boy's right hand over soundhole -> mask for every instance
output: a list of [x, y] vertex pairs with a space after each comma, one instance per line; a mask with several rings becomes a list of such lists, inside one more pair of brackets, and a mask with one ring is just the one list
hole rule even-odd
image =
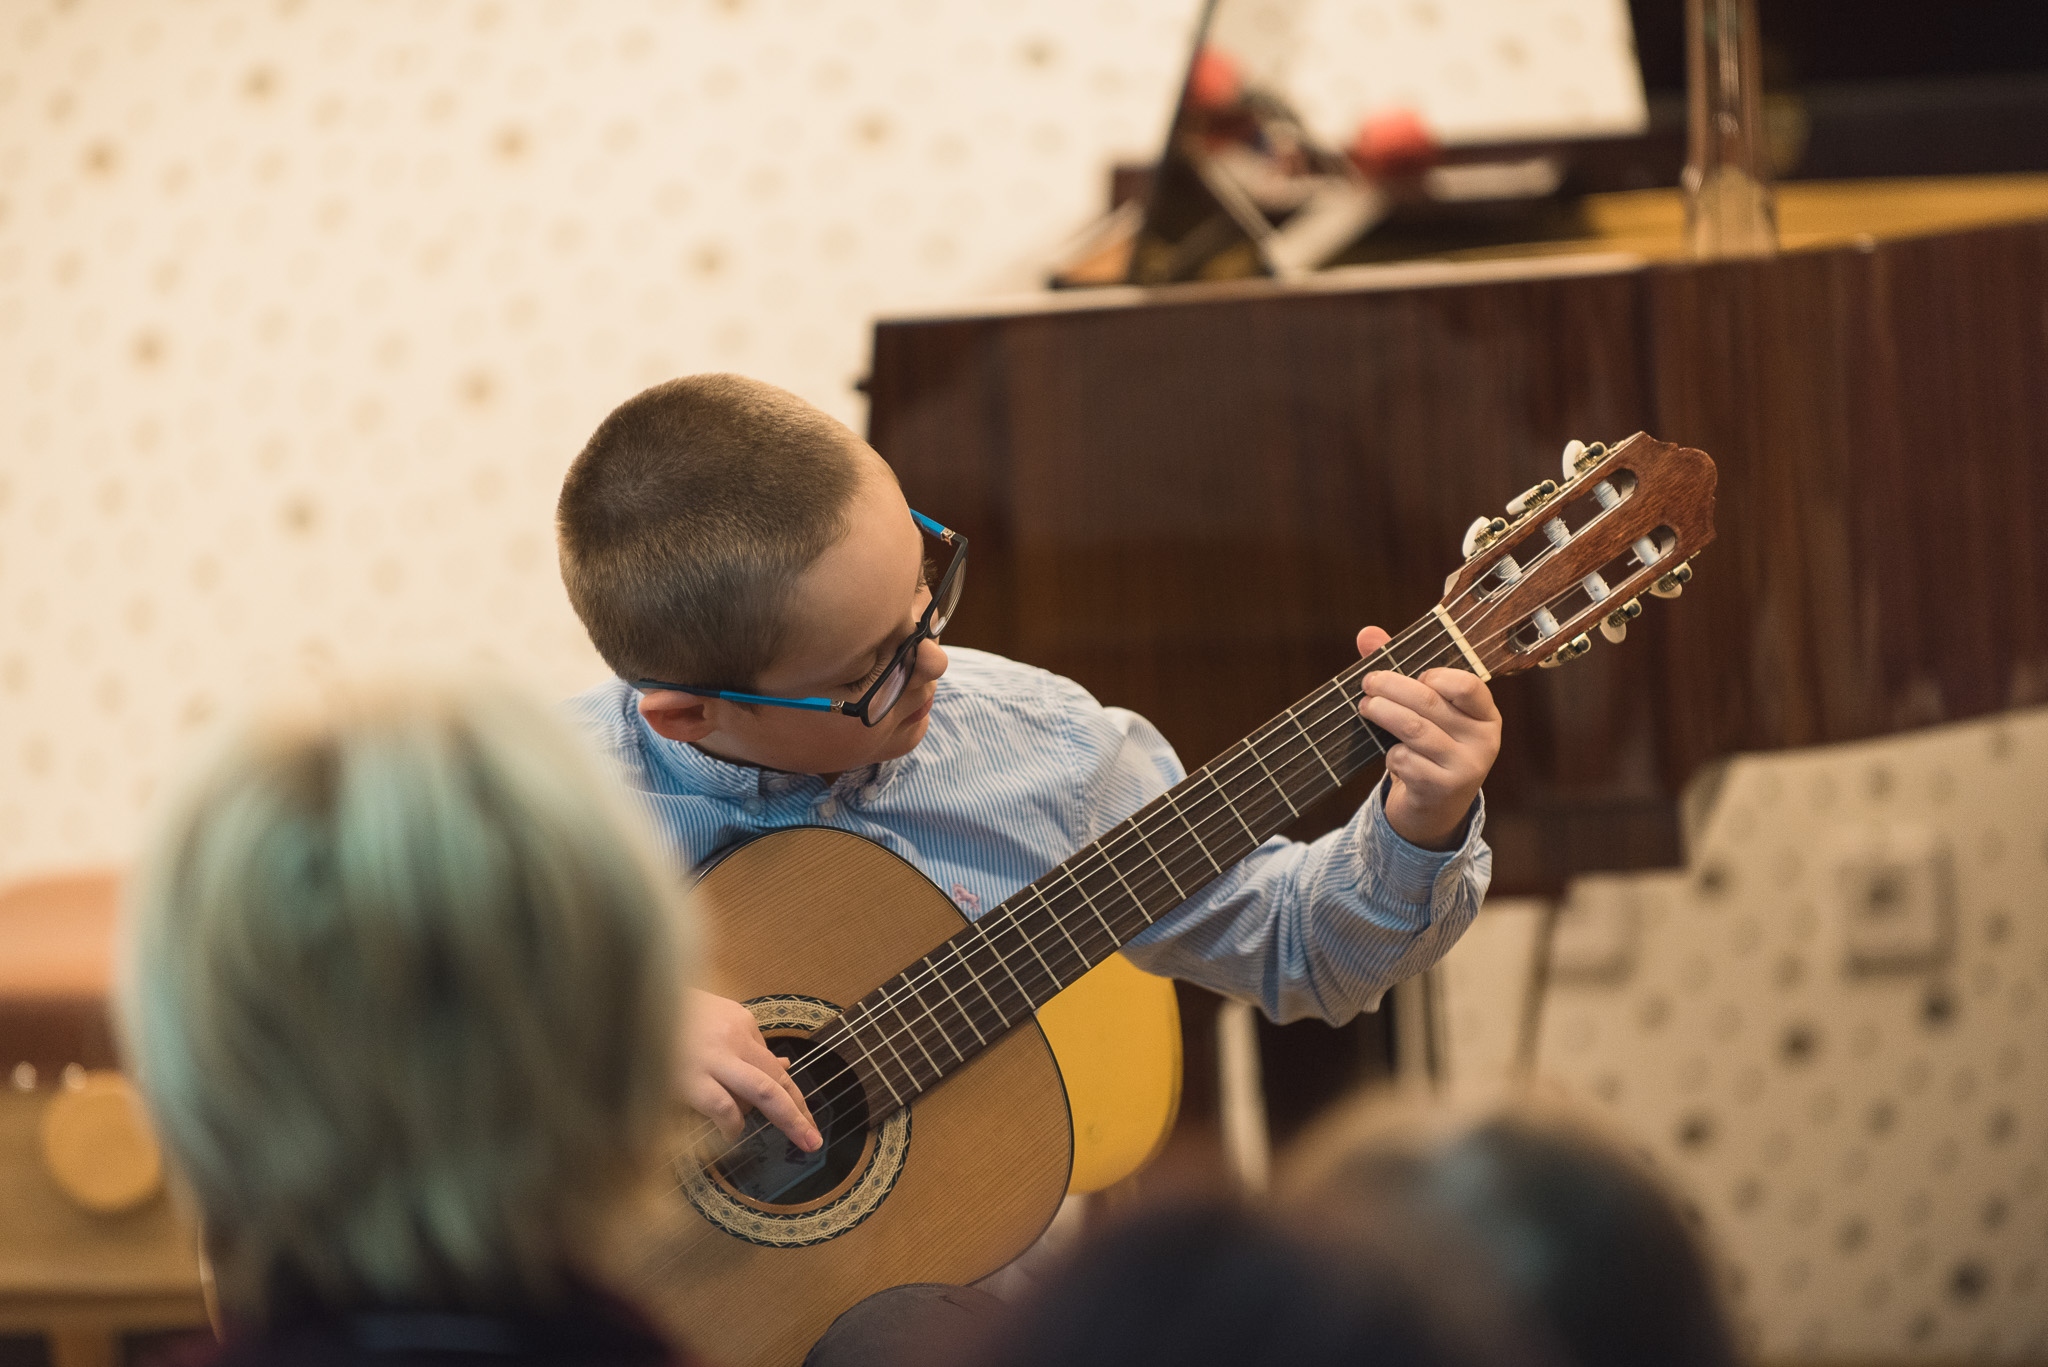
[[727, 1141], [736, 1141], [744, 1131], [746, 1112], [757, 1109], [802, 1150], [815, 1151], [823, 1141], [801, 1092], [789, 1073], [787, 1061], [771, 1051], [746, 1006], [693, 988], [690, 998], [678, 1062], [680, 1095], [688, 1105], [711, 1120]]

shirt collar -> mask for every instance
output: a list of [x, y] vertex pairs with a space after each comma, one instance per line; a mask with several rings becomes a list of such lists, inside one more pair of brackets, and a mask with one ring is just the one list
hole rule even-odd
[[[695, 746], [660, 736], [636, 713], [645, 752], [676, 792], [712, 795], [739, 802], [754, 797], [773, 799], [794, 793], [828, 791], [824, 780], [816, 775], [775, 770], [721, 760]], [[878, 790], [903, 770], [909, 755], [843, 772], [828, 788], [833, 795], [844, 798], [857, 792]]]

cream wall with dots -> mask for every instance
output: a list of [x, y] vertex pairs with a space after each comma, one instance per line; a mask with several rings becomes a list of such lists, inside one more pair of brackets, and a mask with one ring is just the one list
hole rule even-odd
[[[0, 877], [129, 858], [149, 802], [202, 729], [255, 695], [288, 695], [337, 677], [420, 668], [507, 676], [548, 694], [574, 691], [601, 676], [554, 572], [550, 517], [560, 471], [601, 416], [638, 387], [681, 372], [735, 368], [784, 384], [859, 427], [869, 318], [1030, 282], [1049, 248], [1101, 208], [1111, 161], [1148, 155], [1161, 138], [1198, 0], [103, 0], [11, 0], [0, 8]], [[1634, 79], [1612, 25], [1622, 0], [1359, 0], [1372, 31], [1452, 92], [1487, 85], [1457, 54], [1582, 35], [1589, 52], [1573, 66], [1625, 91]], [[1574, 126], [1584, 111], [1531, 97], [1532, 127]]]
[[[1721, 773], [1684, 871], [1581, 879], [1561, 907], [1536, 1057], [1539, 1074], [1612, 1114], [1695, 1203], [1726, 1260], [1739, 1314], [1765, 1361], [2048, 1361], [2048, 755], [2048, 711], [2036, 710], [1861, 744], [1738, 758]], [[1514, 1050], [1499, 1021], [1528, 978], [1534, 915], [1524, 905], [1487, 915], [1446, 962], [1452, 1074], [1500, 1074]]]
[[558, 584], [552, 546], [552, 502], [564, 465], [610, 406], [647, 383], [695, 369], [736, 368], [785, 384], [857, 426], [867, 318], [879, 309], [961, 297], [1097, 211], [1107, 163], [1157, 140], [1183, 54], [1193, 0], [1080, 3], [410, 3], [100, 0], [57, 6], [16, 2], [0, 8], [0, 876], [128, 857], [150, 798], [207, 722], [255, 694], [290, 694], [335, 676], [421, 667], [506, 676], [555, 695], [602, 677]]

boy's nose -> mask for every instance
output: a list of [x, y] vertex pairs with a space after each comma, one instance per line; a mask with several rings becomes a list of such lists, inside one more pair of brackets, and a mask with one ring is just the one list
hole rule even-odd
[[920, 643], [913, 673], [913, 684], [920, 684], [936, 680], [946, 672], [949, 662], [947, 654], [937, 641], [928, 638]]

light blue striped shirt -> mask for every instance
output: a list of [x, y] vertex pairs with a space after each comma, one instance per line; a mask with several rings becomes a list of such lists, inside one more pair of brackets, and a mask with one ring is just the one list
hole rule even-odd
[[[1133, 712], [1103, 705], [1070, 680], [984, 652], [951, 647], [925, 737], [908, 756], [841, 775], [834, 781], [731, 764], [655, 734], [639, 715], [635, 692], [618, 679], [573, 698], [570, 712], [622, 766], [627, 781], [647, 803], [665, 843], [689, 864], [765, 831], [803, 824], [836, 827], [877, 841], [924, 872], [972, 919], [994, 907], [1183, 778], [1182, 763], [1154, 726]], [[1474, 919], [1490, 876], [1491, 854], [1481, 837], [1484, 798], [1476, 800], [1462, 847], [1445, 853], [1422, 850], [1396, 835], [1383, 816], [1384, 782], [1348, 825], [1307, 844], [1276, 837], [1129, 943], [1123, 951], [1137, 966], [1257, 1003], [1278, 1022], [1316, 1016], [1335, 1025], [1376, 1006], [1388, 986], [1428, 969]]]

